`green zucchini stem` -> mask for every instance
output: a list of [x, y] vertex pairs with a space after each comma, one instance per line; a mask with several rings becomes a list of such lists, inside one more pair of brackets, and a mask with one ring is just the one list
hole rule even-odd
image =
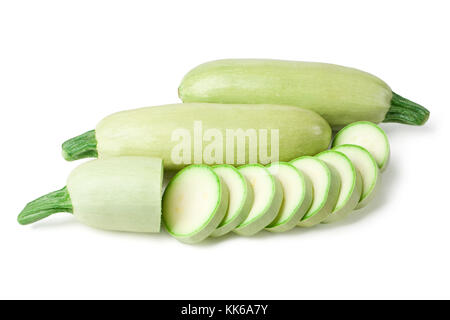
[[73, 211], [72, 203], [68, 192], [67, 187], [61, 189], [47, 194], [32, 201], [27, 204], [18, 217], [18, 222], [23, 225], [30, 224], [45, 218], [55, 213], [62, 212], [67, 212], [72, 213]]
[[394, 92], [391, 101], [391, 106], [387, 113], [383, 122], [395, 122], [404, 124], [415, 125], [422, 125], [428, 120], [430, 112], [422, 106], [407, 99], [402, 97]]
[[95, 130], [92, 130], [85, 133], [70, 139], [66, 141], [62, 144], [62, 154], [65, 160], [71, 161], [85, 158], [96, 157], [98, 156], [97, 147], [97, 141], [95, 135]]

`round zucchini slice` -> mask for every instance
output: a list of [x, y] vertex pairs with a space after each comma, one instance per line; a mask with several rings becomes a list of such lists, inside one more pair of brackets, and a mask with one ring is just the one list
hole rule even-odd
[[304, 156], [291, 161], [291, 164], [294, 166], [311, 182], [313, 191], [313, 198], [311, 206], [298, 224], [298, 226], [305, 227], [310, 227], [322, 222], [330, 215], [335, 205], [339, 195], [340, 185], [339, 176], [333, 176], [329, 167], [321, 160], [317, 158], [308, 156]]
[[374, 195], [378, 187], [381, 176], [379, 173], [379, 169], [377, 164], [375, 160], [372, 156], [367, 150], [362, 147], [355, 145], [340, 145], [332, 149], [342, 153], [346, 155], [352, 162], [355, 167], [361, 175], [363, 185], [362, 186], [362, 194], [356, 209], [362, 208], [370, 202]]
[[234, 229], [245, 220], [249, 213], [254, 200], [253, 190], [249, 183], [237, 169], [230, 165], [225, 164], [223, 165], [217, 165], [213, 167], [213, 169], [226, 185], [229, 191], [229, 202], [227, 211], [223, 219], [215, 231], [210, 235], [213, 237], [218, 237], [226, 234]]
[[336, 176], [341, 181], [341, 185], [338, 198], [335, 206], [330, 216], [322, 222], [326, 222], [325, 223], [337, 221], [347, 216], [351, 211], [355, 209], [358, 204], [361, 197], [362, 187], [362, 180], [360, 175], [351, 162], [344, 154], [333, 150], [327, 150], [315, 156], [326, 163], [332, 172], [333, 179]]
[[311, 205], [312, 201], [312, 188], [311, 184], [300, 171], [290, 164], [285, 162], [278, 162], [271, 164], [267, 167], [270, 173], [280, 182], [283, 189], [283, 201], [277, 216], [273, 222], [265, 228], [267, 231], [276, 232], [283, 232], [294, 228], [305, 214]]
[[240, 235], [249, 236], [253, 235], [264, 229], [267, 226], [275, 219], [281, 206], [283, 195], [282, 187], [279, 181], [272, 176], [267, 168], [259, 164], [250, 164], [239, 167], [238, 169], [241, 173], [249, 182], [253, 189], [254, 200], [247, 218], [233, 231]]
[[390, 147], [388, 139], [384, 131], [374, 123], [366, 121], [360, 121], [348, 125], [338, 132], [333, 142], [333, 147], [344, 144], [349, 144], [358, 145], [366, 149], [375, 159], [381, 171], [385, 169], [388, 163], [390, 156]]
[[228, 191], [226, 186], [219, 177], [209, 166], [203, 165], [191, 165], [178, 172], [169, 183], [164, 193], [162, 203], [162, 217], [166, 230], [173, 236], [179, 240], [186, 243], [196, 243], [202, 241], [213, 233], [224, 217], [226, 213], [228, 205]]

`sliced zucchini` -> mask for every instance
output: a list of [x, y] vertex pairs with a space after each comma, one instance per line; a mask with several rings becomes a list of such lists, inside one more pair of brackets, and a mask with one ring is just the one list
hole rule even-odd
[[291, 164], [304, 174], [305, 178], [311, 182], [313, 191], [313, 198], [311, 206], [298, 224], [298, 226], [305, 227], [311, 227], [325, 220], [331, 213], [335, 205], [339, 195], [340, 183], [339, 176], [333, 177], [331, 171], [325, 163], [320, 159], [308, 156], [304, 156], [291, 161]]
[[167, 231], [173, 236], [179, 240], [186, 243], [196, 243], [201, 241], [211, 235], [215, 230], [222, 220], [226, 213], [228, 205], [228, 191], [226, 186], [219, 177], [210, 167], [203, 165], [191, 165], [178, 172], [169, 183], [164, 193], [162, 203], [162, 218]]
[[305, 214], [311, 205], [312, 201], [312, 187], [310, 182], [304, 176], [301, 172], [292, 165], [286, 162], [279, 162], [271, 164], [267, 167], [269, 171], [281, 184], [283, 191], [283, 200], [277, 216], [273, 222], [266, 227], [266, 231], [277, 232], [283, 232], [294, 228]]
[[223, 219], [215, 231], [210, 235], [213, 237], [218, 237], [226, 234], [234, 229], [245, 220], [249, 213], [253, 202], [253, 190], [249, 183], [236, 168], [230, 165], [218, 165], [213, 167], [216, 174], [220, 177], [227, 187], [229, 191], [229, 202], [227, 211]]
[[316, 157], [325, 162], [328, 166], [334, 175], [332, 176], [338, 176], [341, 183], [340, 186], [339, 196], [335, 206], [330, 216], [326, 218], [323, 222], [327, 223], [339, 220], [348, 215], [358, 204], [361, 197], [362, 187], [362, 180], [360, 175], [353, 165], [349, 158], [342, 153], [331, 150], [327, 150], [317, 155]]
[[268, 169], [258, 164], [250, 164], [239, 167], [238, 169], [241, 173], [249, 182], [253, 189], [254, 200], [247, 218], [233, 231], [240, 235], [250, 236], [255, 234], [263, 229], [271, 223], [276, 217], [281, 206], [283, 195], [282, 187], [279, 181], [271, 175]]
[[379, 168], [375, 160], [372, 156], [367, 150], [360, 146], [346, 144], [348, 145], [339, 145], [332, 150], [338, 151], [346, 155], [351, 161], [360, 174], [363, 182], [362, 189], [362, 194], [356, 209], [362, 208], [370, 202], [374, 195], [380, 180]]
[[369, 151], [376, 161], [381, 171], [385, 169], [388, 163], [390, 155], [390, 148], [388, 139], [384, 131], [374, 123], [366, 121], [360, 121], [348, 125], [338, 132], [333, 142], [333, 147], [344, 144], [348, 144], [359, 145]]

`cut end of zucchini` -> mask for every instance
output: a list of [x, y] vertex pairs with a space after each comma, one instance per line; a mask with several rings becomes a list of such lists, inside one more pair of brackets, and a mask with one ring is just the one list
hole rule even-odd
[[199, 242], [211, 235], [225, 216], [228, 205], [228, 192], [227, 188], [216, 173], [210, 167], [203, 165], [192, 165], [180, 171], [175, 176], [170, 182], [165, 191], [162, 204], [162, 215], [165, 227], [169, 233], [179, 240], [186, 243], [194, 243]]
[[294, 228], [310, 207], [312, 200], [312, 187], [308, 180], [305, 179], [303, 174], [291, 164], [284, 162], [272, 163], [267, 167], [269, 171], [281, 184], [283, 191], [283, 200], [277, 216], [273, 222], [266, 227], [266, 230], [273, 232], [283, 232]]
[[335, 147], [344, 144], [349, 144], [358, 145], [366, 149], [375, 159], [381, 171], [385, 169], [388, 163], [390, 155], [390, 148], [387, 136], [381, 128], [372, 122], [360, 121], [361, 122], [356, 122], [349, 125], [340, 130], [333, 141], [333, 147]]
[[161, 200], [163, 171], [161, 158], [139, 157], [126, 156], [113, 158], [92, 160], [84, 163], [74, 169], [67, 179], [67, 187], [72, 201], [74, 216], [77, 220], [86, 225], [105, 230], [148, 233], [159, 232], [161, 225]]
[[241, 173], [249, 182], [253, 190], [254, 196], [254, 200], [247, 218], [234, 230], [235, 233], [246, 236], [251, 236], [262, 230], [272, 222], [276, 218], [282, 202], [283, 196], [282, 186], [278, 180], [274, 178], [266, 168], [258, 164], [250, 164], [241, 167], [238, 169]]
[[422, 125], [426, 123], [429, 117], [430, 113], [426, 108], [399, 95], [394, 92], [392, 92], [391, 106], [387, 113], [383, 122], [393, 122], [412, 125]]
[[95, 158], [98, 156], [97, 147], [97, 142], [95, 134], [95, 130], [90, 130], [90, 131], [70, 139], [66, 141], [62, 144], [62, 155], [64, 159], [68, 161], [72, 161], [85, 158]]

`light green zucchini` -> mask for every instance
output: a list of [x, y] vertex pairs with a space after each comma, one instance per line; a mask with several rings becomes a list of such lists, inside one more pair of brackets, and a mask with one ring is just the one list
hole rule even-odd
[[203, 165], [191, 165], [178, 172], [169, 183], [164, 193], [162, 203], [162, 216], [165, 227], [168, 232], [177, 239], [182, 242], [191, 244], [199, 242], [205, 239], [213, 233], [223, 219], [227, 211], [229, 200], [229, 196], [228, 189], [221, 179], [209, 166]]
[[312, 110], [323, 116], [333, 128], [337, 129], [356, 121], [364, 120], [376, 123], [383, 122], [395, 122], [414, 125], [423, 125], [429, 117], [429, 110], [392, 92], [389, 86], [378, 78], [368, 73], [356, 69], [330, 64], [321, 63], [255, 59], [228, 59], [204, 63], [198, 66], [185, 75], [178, 89], [179, 96], [183, 102], [236, 103], [260, 104], [266, 103], [298, 106]]
[[102, 160], [95, 160], [84, 163], [73, 170], [67, 180], [67, 186], [60, 190], [48, 194], [29, 203], [18, 216], [18, 223], [23, 224], [29, 224], [47, 217], [58, 212], [68, 212], [73, 213], [74, 217], [81, 222], [92, 227], [109, 230], [137, 232], [159, 232], [161, 223], [161, 201], [163, 170], [161, 158], [135, 157], [121, 157]]
[[[315, 112], [293, 106], [265, 105], [254, 106], [245, 104], [240, 105], [207, 104], [201, 103], [186, 103], [144, 108], [120, 112], [107, 117], [98, 124], [95, 131], [88, 132], [65, 142], [62, 147], [64, 159], [73, 160], [89, 157], [107, 158], [117, 156], [152, 156], [162, 158], [166, 169], [173, 170], [179, 169], [193, 163], [238, 165], [257, 162], [263, 164], [279, 160], [286, 161], [304, 155], [313, 155], [328, 148], [331, 138], [331, 129], [327, 122]], [[239, 142], [236, 137], [239, 133], [244, 137]], [[229, 143], [234, 143], [230, 149], [226, 148]], [[250, 141], [257, 142], [254, 149]], [[239, 151], [240, 143], [244, 147]]]

